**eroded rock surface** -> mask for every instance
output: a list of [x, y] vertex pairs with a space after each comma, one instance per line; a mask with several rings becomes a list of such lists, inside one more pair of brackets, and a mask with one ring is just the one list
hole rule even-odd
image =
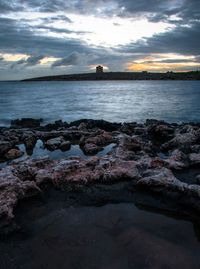
[[[66, 159], [54, 160], [47, 158], [41, 158], [35, 159], [29, 158], [19, 161], [0, 169], [0, 218], [11, 219], [14, 217], [14, 208], [19, 200], [25, 197], [35, 195], [42, 192], [42, 184], [48, 183], [59, 188], [63, 187], [75, 190], [98, 183], [113, 184], [120, 181], [132, 181], [132, 187], [131, 192], [137, 190], [137, 188], [143, 189], [163, 195], [169, 195], [170, 199], [174, 199], [174, 204], [181, 199], [183, 205], [200, 210], [200, 196], [199, 175], [196, 180], [196, 184], [186, 182], [176, 177], [174, 171], [178, 171], [195, 168], [196, 169], [200, 168], [200, 128], [198, 124], [171, 124], [160, 121], [150, 120], [143, 124], [132, 123], [116, 124], [103, 121], [81, 120], [70, 124], [59, 121], [54, 124], [40, 127], [32, 122], [34, 127], [24, 129], [24, 123], [28, 122], [22, 120], [17, 122], [21, 123], [20, 128], [5, 128], [0, 131], [0, 160], [13, 159], [21, 156], [21, 151], [16, 147], [23, 142], [27, 149], [33, 149], [38, 139], [44, 142], [45, 147], [53, 151], [59, 149], [64, 151], [70, 149], [72, 143], [77, 143], [86, 154], [94, 155], [87, 159], [83, 159], [77, 156]], [[107, 155], [100, 157], [95, 156], [95, 154], [111, 143], [117, 144]]]

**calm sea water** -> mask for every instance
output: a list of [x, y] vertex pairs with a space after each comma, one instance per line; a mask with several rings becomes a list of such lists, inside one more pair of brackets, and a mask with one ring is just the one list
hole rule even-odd
[[110, 121], [124, 122], [125, 121], [135, 121], [142, 122], [148, 118], [153, 118], [166, 120], [170, 122], [195, 121], [200, 121], [200, 81], [84, 81], [80, 82], [0, 82], [0, 125], [8, 125], [11, 119], [24, 117], [43, 118], [45, 122], [50, 122], [60, 119], [67, 121], [71, 121], [83, 118], [104, 119]]

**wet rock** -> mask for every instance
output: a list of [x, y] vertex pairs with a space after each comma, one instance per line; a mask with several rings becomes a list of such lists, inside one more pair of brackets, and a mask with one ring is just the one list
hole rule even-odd
[[102, 132], [93, 134], [93, 135], [89, 137], [85, 136], [82, 136], [82, 137], [79, 144], [83, 151], [87, 154], [95, 154], [102, 150], [104, 146], [105, 146], [114, 142], [114, 139], [111, 133], [109, 133], [104, 131]]
[[35, 134], [31, 133], [26, 133], [23, 139], [26, 149], [27, 150], [31, 150], [35, 147], [37, 140], [37, 138]]
[[10, 149], [5, 155], [6, 159], [10, 160], [18, 158], [22, 156], [23, 156], [24, 153], [19, 149], [17, 148], [12, 148], [14, 149]]
[[103, 120], [97, 120], [87, 119], [84, 119], [80, 120], [74, 121], [70, 123], [70, 126], [80, 126], [81, 123], [84, 123], [87, 129], [100, 128], [98, 129], [104, 130], [110, 132], [118, 130], [121, 126], [121, 124], [119, 123], [113, 123]]
[[91, 133], [82, 131], [77, 129], [76, 130], [67, 128], [69, 129], [65, 130], [63, 130], [57, 131], [58, 130], [48, 131], [36, 131], [35, 133], [37, 137], [43, 141], [46, 141], [53, 138], [61, 137], [61, 136], [66, 140], [73, 140], [77, 141], [78, 140], [82, 137], [87, 137], [92, 134]]
[[[64, 151], [70, 149], [71, 142], [79, 144], [86, 154], [95, 154], [111, 143], [117, 143], [111, 152], [103, 157], [96, 156], [85, 159], [77, 157], [59, 160], [51, 160], [47, 158], [28, 159], [12, 161], [10, 166], [0, 169], [0, 217], [4, 216], [13, 217], [13, 208], [19, 200], [30, 195], [34, 195], [39, 193], [41, 184], [48, 183], [56, 187], [74, 190], [83, 190], [83, 187], [98, 183], [111, 184], [121, 181], [131, 181], [131, 186], [136, 186], [145, 188], [149, 191], [157, 192], [161, 195], [170, 195], [176, 204], [180, 197], [182, 203], [193, 208], [200, 210], [200, 186], [197, 184], [191, 184], [191, 180], [186, 180], [182, 178], [183, 174], [187, 176], [187, 170], [191, 169], [195, 179], [199, 172], [198, 168], [200, 164], [199, 139], [199, 126], [194, 124], [169, 124], [162, 121], [150, 120], [143, 124], [132, 123], [118, 124], [114, 124], [103, 121], [85, 120], [80, 120], [67, 125], [61, 121], [57, 122], [53, 125], [51, 130], [45, 127], [41, 127], [36, 129], [3, 129], [0, 133], [0, 153], [3, 157], [7, 152], [15, 159], [18, 153], [16, 145], [20, 143], [24, 142], [27, 148], [33, 148], [37, 140], [40, 139], [44, 142], [45, 147], [51, 150], [60, 149]], [[162, 158], [161, 150], [167, 151], [166, 157]], [[192, 183], [198, 183], [198, 176], [195, 182], [193, 179]], [[162, 146], [160, 140], [166, 141]], [[183, 171], [173, 171], [183, 169]], [[189, 183], [182, 182], [183, 180]]]
[[41, 122], [42, 122], [42, 119], [38, 119], [26, 118], [21, 118], [23, 119], [19, 119], [13, 120], [11, 122], [11, 127], [24, 128], [34, 128], [39, 127]]
[[105, 132], [105, 131], [97, 135], [87, 138], [81, 142], [83, 143], [81, 144], [94, 144], [98, 146], [105, 146], [114, 142], [114, 140], [111, 134], [112, 133]]
[[64, 143], [63, 141], [59, 147], [62, 151], [66, 151], [70, 150], [71, 146], [71, 142], [69, 141], [65, 141]]
[[4, 217], [8, 219], [12, 219], [14, 217], [13, 210], [14, 206], [17, 204], [18, 200], [26, 196], [26, 195], [29, 190], [29, 196], [30, 194], [30, 190], [39, 191], [41, 191], [40, 190], [33, 181], [22, 181], [15, 175], [15, 171], [16, 172], [14, 168], [9, 166], [5, 168], [0, 171], [0, 218]]
[[65, 142], [63, 137], [61, 136], [62, 137], [58, 137], [50, 139], [45, 142], [45, 146], [48, 150], [52, 150], [51, 151], [59, 149], [64, 142]]
[[87, 143], [82, 147], [82, 151], [83, 149], [84, 153], [89, 154], [95, 154], [102, 150], [103, 148], [99, 146], [95, 145], [97, 144], [91, 143]]

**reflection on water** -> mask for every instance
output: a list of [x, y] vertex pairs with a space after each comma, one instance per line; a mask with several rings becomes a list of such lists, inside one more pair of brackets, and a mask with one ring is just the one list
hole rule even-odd
[[[179, 220], [149, 211], [140, 210], [133, 203], [119, 204], [110, 204], [100, 207], [66, 207], [59, 202], [59, 196], [48, 204], [39, 202], [31, 206], [25, 203], [20, 208], [20, 223], [26, 227], [24, 232], [26, 237], [22, 239], [17, 239], [0, 242], [1, 258], [5, 264], [10, 264], [12, 256], [12, 263], [23, 269], [28, 268], [47, 268], [51, 269], [58, 268], [62, 269], [67, 268], [76, 268], [83, 269], [88, 268], [103, 269], [101, 268], [118, 269], [142, 268], [149, 269], [159, 268], [178, 269], [200, 269], [200, 245], [195, 235], [192, 222], [184, 220]], [[10, 256], [5, 254], [9, 252]], [[199, 225], [197, 229], [199, 232]]]
[[[16, 160], [18, 161], [26, 159], [27, 157], [36, 158], [40, 157], [44, 157], [48, 156], [50, 159], [57, 160], [76, 156], [86, 159], [90, 157], [89, 155], [85, 155], [83, 151], [81, 150], [80, 146], [76, 144], [72, 145], [71, 146], [70, 150], [66, 151], [57, 150], [51, 151], [47, 150], [49, 149], [44, 148], [43, 142], [41, 140], [37, 140], [37, 142], [32, 152], [27, 152], [24, 144], [22, 144], [18, 145], [18, 146], [23, 153], [24, 151], [24, 155]], [[98, 156], [100, 157], [105, 155], [112, 150], [112, 148], [116, 145], [113, 143], [109, 145], [103, 148], [104, 149], [100, 151], [94, 156]], [[6, 166], [6, 165], [16, 161], [8, 161], [10, 162], [6, 162], [0, 163], [0, 169]]]
[[97, 81], [65, 82], [60, 82], [0, 82], [0, 125], [4, 124], [8, 124], [11, 119], [26, 117], [43, 118], [46, 122], [61, 119], [67, 121], [71, 121], [84, 118], [104, 119], [110, 121], [136, 121], [140, 122], [150, 118], [163, 119], [171, 122], [190, 121], [200, 121], [200, 108], [199, 104], [200, 96], [200, 81]]

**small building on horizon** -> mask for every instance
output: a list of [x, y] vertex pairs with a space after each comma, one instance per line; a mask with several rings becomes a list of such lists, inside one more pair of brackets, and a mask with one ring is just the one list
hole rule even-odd
[[103, 73], [103, 66], [100, 65], [96, 67], [96, 73]]

